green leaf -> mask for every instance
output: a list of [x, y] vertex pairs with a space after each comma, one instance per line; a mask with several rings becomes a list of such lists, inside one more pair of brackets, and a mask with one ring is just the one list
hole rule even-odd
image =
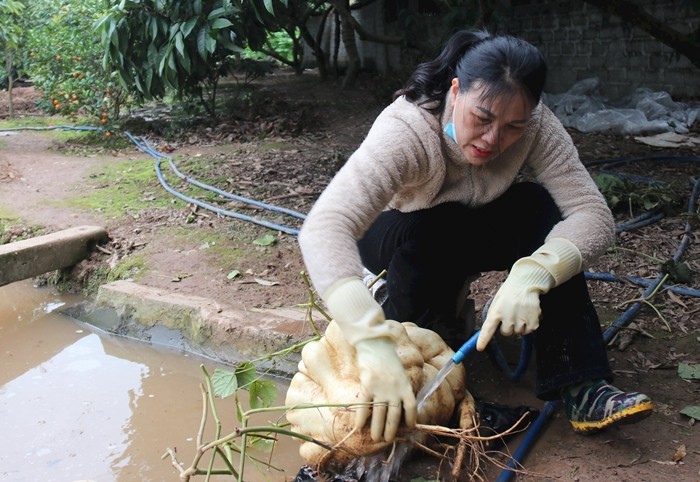
[[206, 48], [209, 53], [214, 53], [215, 49], [216, 49], [216, 40], [210, 36], [208, 34], [206, 37]]
[[233, 52], [241, 52], [244, 50], [233, 42], [228, 34], [233, 34], [233, 31], [227, 32], [220, 32], [219, 39], [219, 43], [225, 48]]
[[175, 36], [175, 45], [178, 52], [181, 58], [185, 57], [185, 53], [184, 38], [182, 32], [178, 32]]
[[134, 82], [136, 87], [138, 91], [142, 93], [146, 93], [146, 91], [140, 80], [140, 75], [136, 75], [134, 78]]
[[118, 48], [119, 48], [119, 39], [118, 32], [116, 28], [116, 24], [112, 22], [109, 26], [107, 36], [110, 40], [110, 43], [114, 46]]
[[249, 387], [250, 399], [250, 404], [251, 408], [266, 408], [271, 406], [275, 401], [277, 397], [277, 388], [275, 382], [268, 380], [254, 380]]
[[191, 63], [189, 55], [185, 52], [181, 57], [181, 65], [189, 75], [191, 72]]
[[696, 420], [700, 421], [700, 406], [688, 406], [686, 407], [680, 411], [681, 414], [687, 416]]
[[153, 69], [148, 69], [146, 73], [146, 85], [149, 96], [152, 88], [153, 73]]
[[241, 362], [237, 364], [235, 372], [236, 376], [237, 376], [238, 386], [245, 389], [257, 378], [257, 375], [255, 367], [252, 362]]
[[661, 270], [663, 274], [668, 274], [672, 282], [681, 283], [688, 283], [692, 277], [692, 271], [687, 263], [671, 259], [663, 263]]
[[225, 13], [225, 9], [220, 7], [215, 9], [210, 12], [207, 18], [209, 20], [223, 16]]
[[259, 451], [263, 453], [270, 453], [274, 449], [275, 445], [275, 440], [268, 438], [257, 436], [249, 436], [247, 446], [255, 450]]
[[154, 40], [157, 38], [158, 30], [158, 26], [155, 18], [154, 17], [150, 17], [148, 26], [150, 30], [150, 35], [152, 40]]
[[232, 22], [225, 18], [218, 18], [211, 23], [211, 29], [222, 29], [233, 25]]
[[202, 11], [202, 0], [195, 0], [194, 4], [193, 2], [193, 7], [194, 11], [197, 16], [201, 15]]
[[253, 241], [253, 244], [261, 246], [269, 246], [274, 245], [277, 241], [277, 239], [276, 235], [272, 234], [267, 234]]
[[207, 42], [208, 32], [208, 25], [199, 30], [197, 37], [197, 48], [200, 56], [205, 62], [208, 58]]
[[180, 23], [175, 23], [170, 26], [169, 31], [169, 39], [173, 39], [178, 32], [179, 34], [180, 28]]
[[196, 26], [198, 19], [197, 17], [193, 17], [188, 20], [182, 25], [181, 30], [182, 33], [185, 38], [189, 35], [195, 26]]
[[239, 270], [233, 270], [227, 274], [227, 279], [234, 279], [240, 276], [241, 276], [241, 274]]
[[214, 395], [222, 398], [226, 398], [234, 394], [239, 388], [237, 375], [233, 372], [216, 368], [211, 377], [212, 383], [214, 390]]
[[678, 366], [678, 374], [680, 378], [687, 380], [700, 380], [700, 364], [690, 364], [682, 362]]
[[164, 52], [159, 63], [158, 70], [158, 75], [162, 77], [167, 63], [168, 51], [166, 48], [166, 52]]

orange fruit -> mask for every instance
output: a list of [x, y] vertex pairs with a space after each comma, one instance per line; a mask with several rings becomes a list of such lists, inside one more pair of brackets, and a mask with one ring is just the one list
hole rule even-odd
[[106, 138], [107, 137], [110, 137], [111, 135], [111, 134], [109, 131], [105, 133]]
[[105, 124], [109, 121], [105, 118], [102, 118], [100, 122], [102, 123], [100, 124]]
[[63, 58], [59, 55], [56, 55], [55, 58], [58, 62], [59, 61]]

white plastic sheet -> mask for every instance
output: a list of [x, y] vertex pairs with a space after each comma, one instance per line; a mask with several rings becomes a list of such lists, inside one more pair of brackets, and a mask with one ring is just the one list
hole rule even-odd
[[628, 135], [651, 135], [668, 132], [687, 134], [692, 126], [700, 117], [700, 103], [690, 104], [674, 101], [668, 93], [655, 91], [647, 88], [639, 88], [627, 96], [616, 101], [611, 101], [599, 95], [600, 80], [596, 77], [578, 81], [568, 92], [560, 94], [543, 94], [543, 100], [557, 116], [565, 126], [584, 132], [604, 132]]

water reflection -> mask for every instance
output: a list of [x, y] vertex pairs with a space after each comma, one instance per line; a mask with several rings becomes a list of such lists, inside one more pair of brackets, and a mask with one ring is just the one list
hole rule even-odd
[[[217, 367], [230, 368], [168, 349], [104, 334], [55, 311], [57, 307], [79, 302], [77, 298], [62, 297], [46, 289], [36, 289], [23, 282], [0, 288], [0, 356], [2, 360], [0, 375], [0, 425], [3, 435], [0, 441], [0, 478], [19, 482], [92, 480], [102, 482], [178, 480], [178, 475], [168, 459], [160, 459], [167, 447], [175, 447], [182, 463], [189, 464], [194, 454], [194, 439], [201, 417], [201, 394], [199, 388], [203, 380], [200, 364], [204, 364], [210, 373]], [[282, 471], [268, 471], [261, 475], [246, 471], [246, 480], [284, 481], [292, 479], [301, 464], [295, 442], [284, 438], [275, 450], [272, 462]], [[231, 400], [223, 400], [218, 408], [225, 434], [237, 425]], [[212, 440], [214, 427], [210, 424], [204, 440]], [[278, 382], [281, 400], [287, 385]], [[234, 480], [221, 477], [212, 480]]]

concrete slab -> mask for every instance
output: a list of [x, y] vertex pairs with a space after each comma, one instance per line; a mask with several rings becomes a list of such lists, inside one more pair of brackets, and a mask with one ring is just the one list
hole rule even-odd
[[107, 232], [103, 227], [95, 226], [78, 226], [42, 236], [6, 244], [0, 246], [0, 286], [37, 276], [48, 272], [73, 266], [88, 257], [96, 245], [108, 238]]
[[[244, 361], [253, 361], [278, 376], [289, 377], [296, 373], [301, 350], [287, 351], [292, 347], [310, 339], [315, 335], [303, 308], [265, 309], [250, 309], [242, 311], [206, 298], [167, 291], [124, 280], [120, 280], [101, 286], [95, 299], [93, 310], [113, 310], [116, 315], [112, 317], [118, 326], [102, 327], [109, 331], [151, 341], [154, 327], [165, 327], [182, 336], [183, 340], [175, 340], [172, 345], [190, 350], [204, 356], [228, 363]], [[324, 331], [327, 323], [322, 323], [317, 329]]]

